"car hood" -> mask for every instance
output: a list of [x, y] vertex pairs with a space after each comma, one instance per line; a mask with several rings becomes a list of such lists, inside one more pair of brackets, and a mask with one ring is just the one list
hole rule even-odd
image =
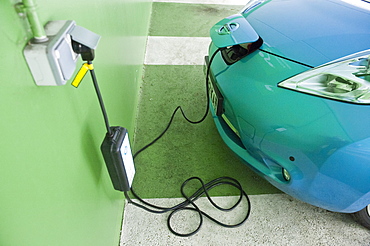
[[[370, 4], [359, 0], [272, 0], [250, 12], [245, 15], [247, 20], [264, 41], [264, 48], [283, 56], [313, 66], [317, 66], [341, 57], [370, 48]], [[357, 6], [359, 2], [362, 6]]]

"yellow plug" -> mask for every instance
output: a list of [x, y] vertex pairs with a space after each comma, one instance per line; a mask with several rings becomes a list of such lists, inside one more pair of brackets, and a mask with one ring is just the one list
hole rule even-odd
[[84, 63], [79, 71], [76, 75], [72, 83], [71, 82], [72, 86], [73, 86], [77, 88], [86, 74], [88, 70], [92, 70], [94, 69], [93, 64]]

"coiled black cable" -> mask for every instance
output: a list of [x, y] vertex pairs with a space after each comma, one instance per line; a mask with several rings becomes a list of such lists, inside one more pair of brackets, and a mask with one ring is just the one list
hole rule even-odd
[[[225, 227], [232, 228], [237, 227], [241, 225], [249, 218], [251, 205], [249, 198], [247, 194], [242, 188], [241, 184], [235, 179], [228, 177], [223, 177], [215, 179], [208, 183], [204, 184], [203, 180], [198, 177], [191, 177], [184, 182], [181, 186], [181, 194], [186, 199], [182, 202], [172, 207], [162, 207], [155, 205], [151, 204], [140, 198], [131, 188], [131, 192], [134, 196], [140, 203], [133, 202], [126, 191], [125, 196], [129, 203], [136, 206], [141, 208], [149, 212], [154, 213], [160, 214], [170, 212], [170, 213], [167, 219], [167, 227], [174, 235], [182, 237], [186, 237], [191, 236], [197, 233], [200, 229], [203, 223], [203, 215], [209, 219], [219, 225]], [[223, 223], [201, 210], [195, 203], [196, 200], [205, 194], [208, 200], [214, 207], [221, 211], [227, 212], [231, 211], [237, 207], [242, 201], [244, 196], [247, 203], [248, 207], [243, 219], [239, 222], [234, 224], [229, 224]], [[208, 191], [220, 185], [228, 185], [232, 186], [236, 188], [240, 191], [239, 198], [235, 203], [235, 204], [228, 208], [221, 207], [215, 203], [209, 195]], [[173, 229], [171, 225], [171, 220], [173, 217], [173, 215], [184, 210], [188, 210], [193, 211], [198, 213], [200, 221], [196, 229], [188, 233], [180, 233]], [[190, 196], [186, 195], [184, 190], [187, 184], [192, 180], [196, 180], [200, 182], [201, 186], [199, 189]]]
[[[240, 183], [235, 179], [228, 177], [223, 177], [215, 179], [205, 184], [201, 178], [197, 177], [191, 177], [183, 182], [181, 186], [181, 193], [185, 200], [177, 205], [170, 207], [161, 207], [147, 202], [138, 196], [135, 191], [131, 187], [131, 194], [141, 203], [134, 202], [129, 196], [128, 192], [124, 192], [126, 198], [129, 203], [152, 213], [160, 214], [170, 212], [170, 213], [167, 219], [167, 224], [168, 228], [175, 236], [186, 237], [196, 234], [200, 229], [203, 224], [203, 215], [220, 226], [232, 228], [239, 226], [247, 220], [250, 214], [251, 204], [248, 195], [243, 189]], [[247, 203], [248, 208], [244, 217], [241, 221], [235, 224], [226, 224], [217, 220], [200, 209], [194, 202], [203, 195], [205, 194], [212, 205], [219, 210], [227, 212], [232, 210], [240, 204], [244, 197]], [[221, 49], [217, 49], [211, 57], [207, 66], [206, 77], [206, 93], [207, 97], [206, 106], [206, 111], [200, 120], [196, 121], [190, 120], [186, 115], [181, 106], [178, 106], [174, 111], [165, 129], [152, 141], [136, 152], [133, 156], [134, 159], [143, 151], [151, 146], [161, 138], [168, 131], [177, 112], [180, 110], [182, 115], [186, 121], [192, 124], [198, 124], [204, 121], [208, 115], [209, 107], [209, 85], [210, 67], [215, 56]], [[229, 208], [223, 208], [217, 205], [210, 197], [208, 191], [220, 185], [229, 185], [237, 188], [240, 192], [238, 201], [234, 205]], [[173, 229], [171, 225], [171, 220], [174, 214], [185, 210], [190, 210], [198, 213], [200, 221], [198, 226], [194, 231], [187, 233], [180, 233]], [[200, 188], [190, 196], [186, 195], [184, 189], [189, 182], [194, 180], [197, 180], [200, 184]]]

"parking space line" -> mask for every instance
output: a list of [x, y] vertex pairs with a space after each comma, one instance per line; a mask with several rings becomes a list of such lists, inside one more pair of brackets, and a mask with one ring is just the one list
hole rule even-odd
[[[175, 37], [153, 36], [148, 36], [147, 49], [144, 62], [145, 65], [204, 65], [204, 57], [208, 52], [208, 47], [211, 39], [207, 37]], [[196, 56], [193, 54], [197, 54]]]
[[[295, 245], [347, 245], [358, 246], [369, 245], [370, 235], [367, 230], [354, 222], [348, 214], [333, 213], [310, 205], [297, 200], [285, 194], [270, 194], [268, 195], [256, 195], [250, 196], [252, 207], [252, 213], [247, 221], [237, 228], [225, 228], [218, 225], [205, 218], [203, 226], [197, 234], [186, 238], [180, 238], [170, 233], [166, 226], [167, 214], [161, 215], [148, 213], [128, 203], [125, 208], [124, 228], [128, 228], [122, 234], [122, 245], [231, 245], [272, 245], [276, 246]], [[221, 221], [232, 224], [241, 220], [245, 216], [246, 203], [241, 204], [236, 211], [225, 213], [218, 211], [212, 211], [211, 206], [207, 198], [203, 197], [196, 201], [197, 205]], [[197, 226], [197, 213], [186, 213], [171, 222], [174, 226], [178, 225], [182, 228], [193, 228]], [[170, 199], [149, 199], [146, 200], [159, 206], [172, 206], [184, 200], [181, 198], [172, 198]], [[227, 207], [238, 199], [234, 197], [214, 197], [214, 201], [219, 205]]]

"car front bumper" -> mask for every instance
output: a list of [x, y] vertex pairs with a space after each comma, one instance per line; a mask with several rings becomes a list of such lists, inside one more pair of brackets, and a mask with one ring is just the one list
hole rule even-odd
[[[362, 152], [361, 157], [356, 156], [361, 149], [361, 146], [370, 146], [370, 139], [362, 143], [356, 143], [346, 146], [339, 150], [318, 167], [310, 158], [306, 158], [307, 162], [300, 166], [294, 164], [286, 160], [282, 160], [277, 156], [270, 156], [256, 147], [245, 147], [241, 139], [238, 131], [238, 127], [232, 124], [222, 110], [223, 96], [218, 88], [217, 81], [210, 72], [208, 83], [210, 98], [210, 110], [216, 126], [221, 137], [228, 147], [246, 163], [250, 168], [263, 177], [273, 185], [284, 192], [296, 198], [312, 205], [336, 212], [352, 213], [360, 210], [367, 206], [370, 202], [370, 192], [368, 192], [370, 184], [368, 176], [370, 170], [368, 156], [365, 148]], [[284, 170], [288, 170], [291, 177], [289, 181], [285, 179], [283, 173]], [[305, 156], [303, 151], [297, 150], [297, 155]], [[340, 169], [338, 164], [340, 160]], [[206, 57], [206, 65], [208, 60]]]

